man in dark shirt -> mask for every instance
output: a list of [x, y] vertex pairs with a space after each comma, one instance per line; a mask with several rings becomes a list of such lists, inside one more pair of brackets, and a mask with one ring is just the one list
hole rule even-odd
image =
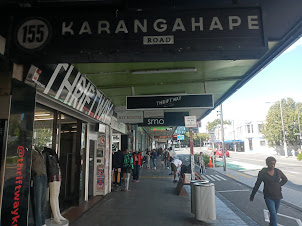
[[121, 190], [121, 172], [123, 165], [124, 155], [122, 151], [120, 150], [117, 151], [119, 152], [115, 152], [113, 156], [112, 162], [112, 166], [114, 171], [114, 181], [113, 183], [116, 190]]

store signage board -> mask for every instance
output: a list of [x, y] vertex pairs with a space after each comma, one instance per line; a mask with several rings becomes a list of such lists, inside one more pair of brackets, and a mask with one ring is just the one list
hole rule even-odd
[[30, 9], [25, 13], [13, 15], [11, 28], [13, 36], [9, 45], [9, 55], [19, 63], [33, 63], [41, 62], [45, 63], [64, 62], [84, 63], [89, 62], [126, 62], [130, 59], [135, 62], [171, 61], [214, 60], [258, 59], [268, 50], [267, 41], [264, 34], [261, 7], [237, 8], [202, 8], [194, 10], [173, 10], [141, 11], [114, 9], [106, 10], [95, 7], [80, 10], [69, 8], [69, 13], [65, 10], [47, 8], [48, 11]]
[[188, 128], [193, 128], [197, 127], [196, 118], [196, 116], [187, 116], [183, 117], [185, 118], [185, 127]]
[[126, 126], [124, 123], [120, 123], [116, 120], [118, 119], [112, 116], [111, 119], [111, 124], [110, 124], [112, 129], [113, 129], [124, 134], [127, 134], [126, 129], [127, 131]]
[[132, 124], [143, 123], [144, 119], [143, 115], [143, 111], [123, 111], [121, 112], [117, 112], [117, 118], [118, 122], [123, 123], [128, 123]]
[[148, 130], [153, 131], [167, 131], [167, 127], [150, 127], [150, 129]]
[[214, 107], [213, 98], [213, 94], [189, 94], [185, 95], [160, 95], [156, 96], [152, 95], [136, 96], [126, 96], [126, 106], [127, 110], [143, 110], [150, 109], [148, 110], [161, 109], [181, 109], [204, 108], [209, 108], [209, 109]]
[[90, 82], [84, 75], [79, 72], [71, 65], [63, 63], [63, 64], [31, 66], [26, 79], [25, 83], [29, 84], [35, 87], [44, 94], [50, 96], [59, 101], [87, 115], [104, 123], [107, 123], [113, 112], [113, 103]]
[[177, 140], [184, 140], [184, 135], [177, 135]]
[[154, 117], [159, 118], [163, 118], [164, 116], [164, 111], [162, 110], [156, 110], [152, 111], [148, 110], [149, 111], [144, 111], [144, 118], [156, 118]]
[[[149, 118], [144, 118], [143, 123], [140, 123], [139, 126], [184, 126], [184, 116], [188, 116], [189, 114], [189, 112], [165, 112], [164, 115], [164, 117], [158, 118], [153, 118], [155, 117]], [[132, 112], [131, 110], [130, 112]]]
[[171, 138], [171, 136], [154, 136], [154, 139], [167, 139]]

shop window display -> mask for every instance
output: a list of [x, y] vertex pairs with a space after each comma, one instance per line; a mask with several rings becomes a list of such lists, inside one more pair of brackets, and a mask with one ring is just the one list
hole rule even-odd
[[[40, 105], [37, 105], [34, 118], [33, 141], [31, 176], [31, 203], [33, 220], [35, 225], [39, 226], [48, 224], [53, 222], [60, 224], [66, 220], [60, 213], [59, 202], [59, 198], [61, 183], [61, 173], [58, 155], [55, 150], [51, 149], [53, 145], [53, 140], [54, 122], [57, 122], [54, 118], [54, 111]], [[53, 219], [46, 219], [49, 212], [51, 212]], [[48, 197], [49, 197], [49, 205], [47, 201]], [[49, 196], [47, 193], [49, 187]]]

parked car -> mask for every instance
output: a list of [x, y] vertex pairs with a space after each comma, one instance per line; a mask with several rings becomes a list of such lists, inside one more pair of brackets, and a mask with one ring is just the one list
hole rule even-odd
[[[220, 148], [220, 150], [218, 150], [215, 152], [215, 156], [218, 157], [222, 157], [223, 156], [223, 152]], [[227, 150], [225, 150], [225, 153], [226, 157], [230, 157], [229, 151]]]

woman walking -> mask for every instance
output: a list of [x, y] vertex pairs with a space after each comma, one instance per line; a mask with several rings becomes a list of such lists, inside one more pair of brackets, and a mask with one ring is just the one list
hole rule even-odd
[[264, 187], [263, 191], [265, 202], [269, 211], [270, 215], [270, 226], [277, 226], [277, 214], [280, 204], [281, 199], [283, 198], [281, 190], [281, 186], [283, 186], [288, 180], [287, 178], [282, 171], [276, 168], [275, 167], [276, 163], [276, 159], [273, 157], [267, 157], [266, 162], [267, 168], [263, 168], [258, 174], [258, 177], [254, 187], [250, 196], [250, 201], [252, 202], [256, 193], [258, 190], [261, 183], [264, 182]]
[[150, 168], [151, 156], [149, 150], [147, 150], [146, 155], [146, 169], [149, 169], [150, 171]]

